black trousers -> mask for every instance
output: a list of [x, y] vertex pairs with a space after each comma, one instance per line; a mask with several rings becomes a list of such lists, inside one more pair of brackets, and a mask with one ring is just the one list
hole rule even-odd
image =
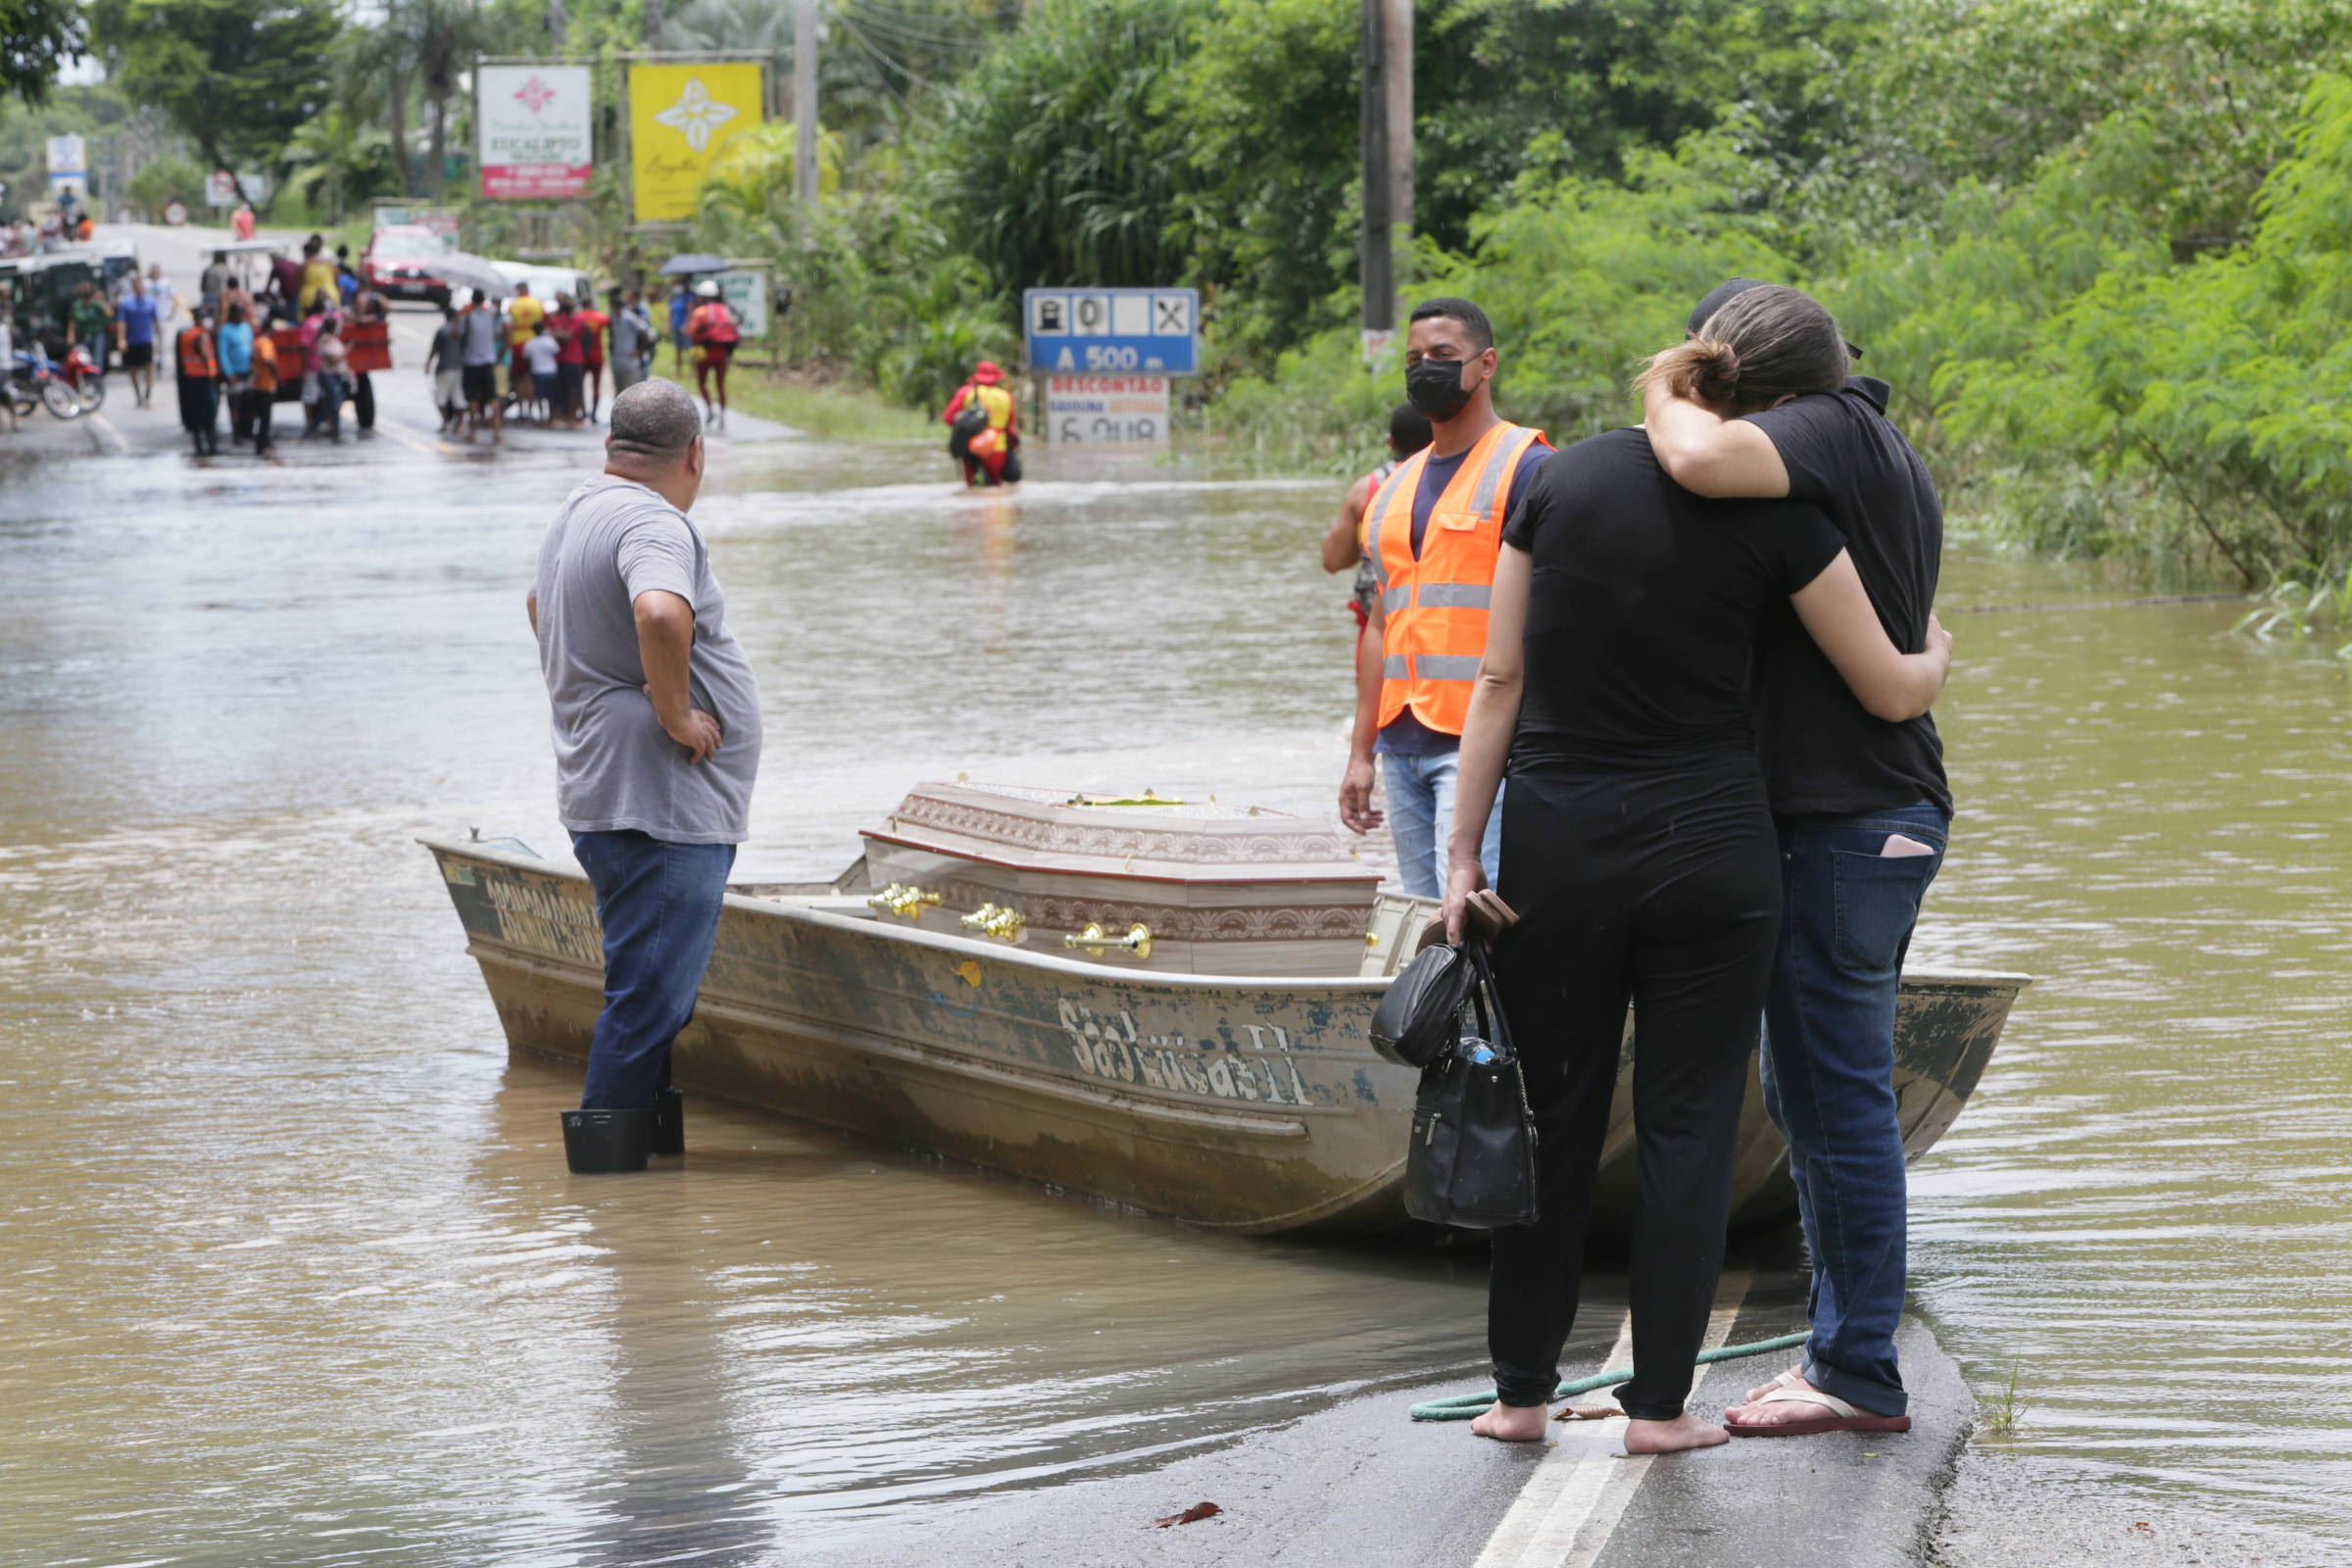
[[1753, 757], [1724, 756], [1654, 772], [1514, 766], [1504, 796], [1498, 893], [1523, 918], [1495, 947], [1498, 988], [1526, 1071], [1539, 1138], [1540, 1222], [1494, 1232], [1488, 1328], [1499, 1398], [1508, 1405], [1545, 1404], [1559, 1380], [1558, 1355], [1575, 1319], [1591, 1199], [1620, 1067], [1627, 1004], [1634, 1004], [1633, 1100], [1639, 1173], [1629, 1276], [1636, 1375], [1617, 1391], [1620, 1406], [1635, 1419], [1671, 1420], [1684, 1412], [1720, 1275], [1739, 1120], [1774, 958], [1782, 898], [1776, 838]]

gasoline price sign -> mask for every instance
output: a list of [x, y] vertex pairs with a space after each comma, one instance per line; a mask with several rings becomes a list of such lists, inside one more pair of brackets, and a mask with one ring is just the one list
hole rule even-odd
[[1053, 374], [1045, 377], [1046, 434], [1054, 443], [1089, 444], [1164, 444], [1168, 441], [1170, 399], [1168, 376], [1160, 375], [1097, 376]]
[[1189, 376], [1198, 370], [1199, 291], [1189, 288], [1032, 289], [1024, 291], [1028, 368], [1036, 373], [1098, 375], [1131, 373]]

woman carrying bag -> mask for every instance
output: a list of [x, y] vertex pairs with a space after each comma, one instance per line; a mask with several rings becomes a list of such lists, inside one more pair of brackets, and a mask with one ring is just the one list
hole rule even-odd
[[[1749, 713], [1748, 664], [1762, 618], [1790, 607], [1872, 713], [1895, 721], [1925, 710], [1949, 672], [1949, 636], [1933, 622], [1927, 651], [1905, 655], [1889, 644], [1834, 524], [1810, 503], [1701, 500], [1665, 476], [1640, 428], [1623, 428], [1560, 451], [1537, 475], [1509, 522], [1493, 587], [1489, 644], [1462, 738], [1446, 904], [1448, 934], [1458, 941], [1471, 893], [1485, 886], [1479, 845], [1508, 764], [1497, 892], [1520, 919], [1493, 945], [1496, 989], [1518, 1052], [1537, 1130], [1537, 1222], [1494, 1231], [1489, 1324], [1498, 1399], [1472, 1430], [1504, 1441], [1540, 1440], [1577, 1302], [1590, 1196], [1615, 1084], [1627, 1004], [1635, 1007], [1634, 1097], [1640, 1177], [1629, 1279], [1636, 1373], [1616, 1391], [1630, 1453], [1665, 1452], [1724, 1443], [1726, 1431], [1684, 1410], [1720, 1275], [1738, 1123], [1782, 916], [1778, 853]], [[1843, 383], [1848, 351], [1830, 314], [1796, 290], [1762, 287], [1738, 296], [1689, 340], [1656, 356], [1645, 373], [1733, 416]]]

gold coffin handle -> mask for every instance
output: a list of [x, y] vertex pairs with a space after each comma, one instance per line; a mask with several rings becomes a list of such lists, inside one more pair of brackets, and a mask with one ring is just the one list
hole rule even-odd
[[942, 904], [944, 896], [939, 892], [922, 889], [915, 885], [893, 882], [880, 893], [868, 896], [865, 903], [877, 911], [918, 921], [924, 909]]
[[970, 930], [988, 937], [1007, 942], [1017, 942], [1025, 931], [1026, 919], [1015, 909], [986, 902], [977, 909], [960, 917], [960, 924]]
[[1140, 959], [1149, 959], [1153, 950], [1152, 933], [1148, 925], [1140, 922], [1133, 924], [1124, 936], [1111, 936], [1099, 921], [1089, 923], [1083, 931], [1064, 935], [1064, 948], [1082, 950], [1097, 957], [1102, 956], [1107, 950], [1118, 950], [1131, 953]]

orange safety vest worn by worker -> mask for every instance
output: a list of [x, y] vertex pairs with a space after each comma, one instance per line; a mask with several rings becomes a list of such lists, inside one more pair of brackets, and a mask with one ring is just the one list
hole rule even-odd
[[1386, 616], [1380, 723], [1384, 728], [1410, 708], [1422, 724], [1444, 733], [1461, 735], [1486, 644], [1492, 585], [1518, 463], [1531, 444], [1544, 440], [1542, 431], [1504, 421], [1476, 442], [1432, 509], [1417, 561], [1412, 547], [1412, 513], [1430, 449], [1404, 460], [1381, 486], [1366, 511], [1365, 556], [1372, 564]]
[[214, 341], [210, 333], [201, 327], [191, 326], [180, 331], [175, 342], [179, 376], [189, 378], [217, 378], [220, 373]]
[[269, 332], [261, 331], [256, 333], [251, 369], [251, 388], [256, 392], [274, 393], [279, 385], [277, 346]]

